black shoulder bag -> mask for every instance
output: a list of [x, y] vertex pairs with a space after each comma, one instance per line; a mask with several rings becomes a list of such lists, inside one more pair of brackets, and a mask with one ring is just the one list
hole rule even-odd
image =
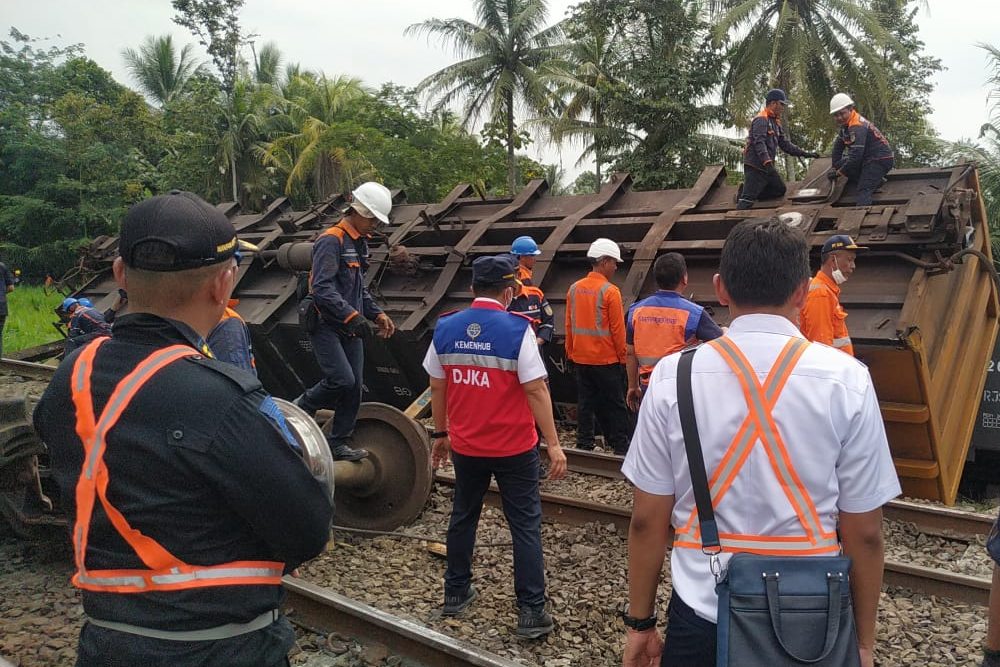
[[741, 552], [734, 554], [723, 573], [719, 554], [723, 551], [715, 519], [694, 409], [691, 385], [691, 368], [697, 348], [684, 351], [679, 362], [677, 382], [678, 405], [702, 538], [703, 552], [711, 558], [718, 596], [717, 667], [774, 667], [790, 665], [815, 665], [819, 667], [858, 667], [860, 663], [849, 582], [850, 559], [843, 556], [764, 556]]

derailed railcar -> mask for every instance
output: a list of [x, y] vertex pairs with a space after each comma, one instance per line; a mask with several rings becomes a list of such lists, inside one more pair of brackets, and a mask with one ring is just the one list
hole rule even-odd
[[[438, 316], [470, 302], [471, 262], [476, 256], [506, 252], [515, 237], [530, 233], [543, 249], [533, 274], [556, 312], [556, 338], [544, 351], [559, 414], [571, 420], [576, 389], [562, 349], [565, 296], [569, 285], [587, 271], [586, 248], [598, 237], [610, 237], [622, 245], [625, 261], [616, 278], [627, 304], [654, 291], [651, 264], [660, 253], [677, 250], [686, 256], [690, 275], [688, 293], [694, 300], [713, 309], [717, 322], [728, 323], [727, 309], [716, 302], [712, 282], [726, 235], [741, 219], [779, 214], [808, 234], [817, 267], [819, 248], [832, 234], [849, 234], [870, 249], [841, 293], [857, 355], [872, 369], [898, 473], [907, 495], [954, 502], [980, 404], [987, 366], [997, 333], [998, 293], [990, 274], [992, 258], [977, 173], [970, 164], [950, 168], [893, 170], [870, 207], [857, 207], [852, 189], [839, 182], [808, 190], [789, 182], [787, 199], [759, 203], [751, 211], [735, 211], [736, 187], [728, 184], [723, 166], [708, 167], [691, 189], [637, 192], [628, 174], [615, 174], [596, 195], [549, 197], [545, 180], [532, 181], [513, 198], [478, 198], [469, 185], [458, 185], [438, 204], [407, 204], [401, 192], [387, 234], [373, 239], [368, 284], [374, 296], [396, 322], [399, 332], [390, 340], [367, 340], [366, 398], [406, 408], [425, 390], [427, 378], [420, 365]], [[345, 200], [336, 197], [307, 211], [291, 211], [286, 200], [277, 200], [262, 214], [241, 216], [232, 204], [219, 205], [232, 219], [240, 236], [262, 248], [259, 256], [243, 258], [235, 297], [252, 333], [260, 376], [269, 391], [291, 398], [320, 378], [307, 338], [298, 326], [295, 294], [300, 275], [309, 269], [311, 240], [338, 219]], [[81, 293], [111, 301], [114, 288], [107, 271], [84, 287]], [[816, 160], [802, 180], [805, 184], [828, 168], [828, 161]], [[101, 248], [105, 262], [113, 254], [106, 240]]]

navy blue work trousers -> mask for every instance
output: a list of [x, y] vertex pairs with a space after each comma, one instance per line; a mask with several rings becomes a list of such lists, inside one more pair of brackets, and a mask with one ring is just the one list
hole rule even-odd
[[744, 169], [744, 183], [737, 204], [737, 209], [748, 209], [752, 207], [753, 203], [759, 200], [765, 200], [778, 199], [784, 197], [786, 193], [786, 186], [778, 171], [763, 171], [745, 164]]
[[3, 348], [3, 331], [5, 326], [5, 322], [7, 318], [7, 314], [7, 312], [0, 313], [0, 358], [2, 358]]
[[362, 338], [356, 337], [342, 338], [333, 327], [321, 324], [310, 335], [314, 353], [324, 378], [305, 392], [303, 407], [308, 410], [334, 409], [332, 428], [328, 436], [329, 443], [333, 446], [347, 443], [353, 433], [361, 401], [363, 389], [364, 347]]
[[715, 667], [717, 648], [717, 625], [698, 616], [677, 594], [673, 592], [668, 607], [668, 622], [664, 642], [664, 648], [661, 658], [661, 667]]
[[537, 607], [545, 603], [544, 567], [540, 528], [542, 516], [539, 487], [539, 457], [535, 448], [521, 454], [504, 457], [474, 457], [452, 452], [456, 480], [452, 512], [447, 535], [447, 567], [445, 575], [445, 595], [463, 595], [471, 580], [473, 551], [484, 497], [492, 478], [495, 478], [500, 491], [503, 509], [512, 535], [514, 563], [514, 589], [519, 606]]
[[852, 176], [849, 181], [856, 181], [856, 206], [868, 206], [872, 204], [874, 193], [882, 184], [884, 178], [894, 165], [894, 159], [887, 159], [883, 160], [873, 160], [864, 164], [856, 178]]

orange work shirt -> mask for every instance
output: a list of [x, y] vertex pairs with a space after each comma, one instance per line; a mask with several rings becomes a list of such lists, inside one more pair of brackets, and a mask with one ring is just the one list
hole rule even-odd
[[847, 314], [839, 302], [840, 288], [833, 279], [820, 270], [811, 281], [805, 305], [800, 313], [800, 330], [808, 340], [826, 344], [841, 350], [853, 356], [854, 352], [852, 343], [846, 324]]
[[606, 365], [616, 363], [624, 364], [626, 357], [626, 336], [623, 303], [620, 290], [603, 275], [596, 272], [590, 272], [586, 277], [574, 283], [568, 290], [565, 323], [565, 347], [567, 358], [576, 363], [586, 365]]

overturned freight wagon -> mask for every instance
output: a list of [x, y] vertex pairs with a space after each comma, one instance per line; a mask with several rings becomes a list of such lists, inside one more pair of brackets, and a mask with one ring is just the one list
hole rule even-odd
[[[633, 192], [629, 174], [617, 174], [595, 195], [549, 197], [545, 180], [534, 180], [513, 198], [482, 199], [467, 185], [459, 185], [439, 203], [408, 204], [400, 192], [386, 236], [372, 240], [372, 264], [367, 277], [370, 290], [398, 325], [398, 334], [388, 341], [371, 338], [367, 343], [366, 398], [406, 408], [425, 390], [427, 379], [420, 365], [438, 315], [465, 306], [471, 298], [471, 262], [476, 256], [506, 251], [515, 237], [530, 233], [543, 249], [533, 273], [556, 312], [556, 339], [544, 350], [559, 414], [571, 418], [576, 391], [562, 349], [565, 291], [587, 270], [586, 249], [596, 237], [610, 237], [622, 245], [625, 261], [616, 278], [627, 304], [655, 290], [650, 268], [658, 253], [682, 251], [689, 265], [691, 298], [713, 308], [717, 322], [728, 323], [728, 312], [716, 302], [711, 282], [728, 231], [743, 218], [779, 215], [808, 234], [818, 264], [818, 248], [831, 234], [849, 234], [870, 248], [841, 293], [857, 355], [872, 369], [898, 473], [907, 495], [954, 502], [978, 410], [987, 365], [997, 333], [998, 291], [991, 278], [989, 236], [975, 168], [964, 164], [953, 168], [892, 171], [870, 207], [855, 207], [853, 192], [841, 182], [805, 191], [790, 182], [787, 199], [762, 202], [750, 211], [735, 211], [736, 187], [728, 184], [723, 166], [708, 167], [690, 190]], [[242, 260], [236, 293], [238, 309], [251, 328], [259, 373], [267, 388], [281, 397], [292, 398], [320, 377], [306, 337], [298, 325], [295, 294], [298, 276], [310, 267], [311, 240], [337, 220], [345, 200], [336, 198], [304, 211], [291, 211], [286, 200], [277, 200], [262, 214], [240, 215], [235, 205], [221, 204], [242, 238], [260, 246], [262, 253]], [[113, 286], [105, 271], [80, 291], [110, 303]], [[114, 238], [96, 244], [91, 259], [106, 263], [116, 254]], [[802, 182], [821, 174], [829, 162], [816, 160]]]

